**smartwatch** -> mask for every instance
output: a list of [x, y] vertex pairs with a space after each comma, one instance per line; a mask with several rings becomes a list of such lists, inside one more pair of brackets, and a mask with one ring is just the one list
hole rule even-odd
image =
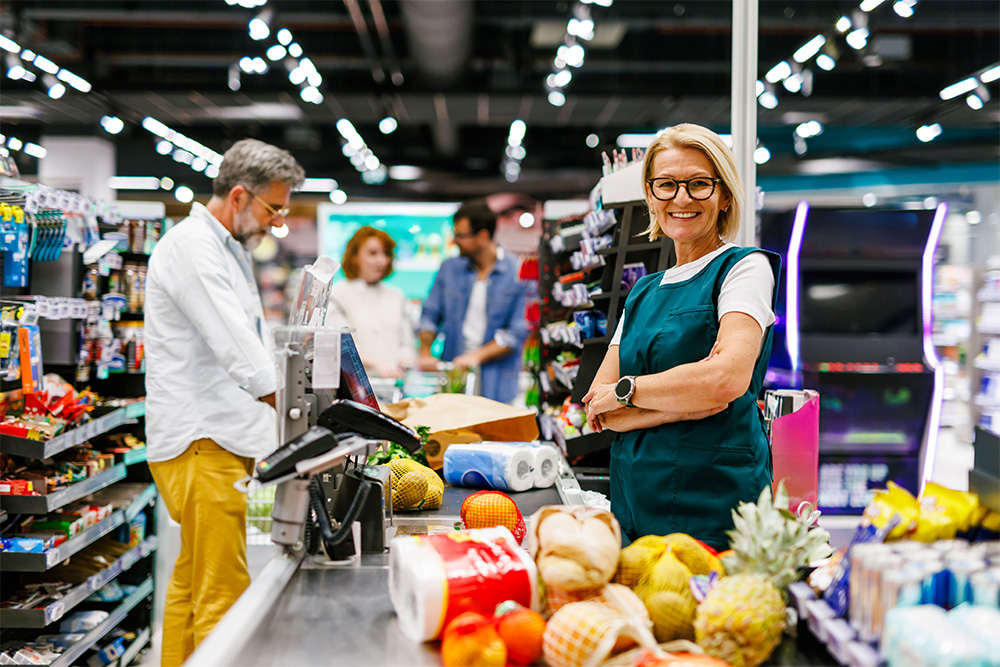
[[629, 408], [637, 407], [631, 401], [633, 395], [636, 387], [635, 376], [622, 376], [615, 386], [614, 392], [615, 396], [619, 403]]

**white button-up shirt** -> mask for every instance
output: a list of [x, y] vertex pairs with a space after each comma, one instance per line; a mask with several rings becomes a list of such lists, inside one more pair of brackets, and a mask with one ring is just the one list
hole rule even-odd
[[276, 448], [275, 410], [256, 399], [276, 391], [276, 376], [270, 335], [263, 318], [261, 302], [253, 274], [251, 255], [205, 207], [195, 202], [188, 217], [167, 232], [156, 245], [149, 261], [145, 298], [146, 418], [147, 458], [153, 462], [170, 460], [182, 454], [195, 439], [209, 438], [236, 455], [259, 458]]

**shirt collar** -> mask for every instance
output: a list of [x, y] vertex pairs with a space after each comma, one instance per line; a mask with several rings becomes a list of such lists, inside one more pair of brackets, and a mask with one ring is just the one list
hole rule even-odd
[[[497, 244], [497, 251], [496, 260], [492, 269], [491, 273], [501, 272], [502, 273], [506, 272], [508, 267], [505, 261], [506, 253], [505, 249], [501, 246]], [[476, 270], [476, 267], [471, 258], [466, 257], [466, 270], [471, 272]]]
[[236, 242], [230, 231], [226, 229], [220, 221], [202, 204], [196, 202], [191, 205], [190, 217], [198, 219], [206, 223], [210, 230], [221, 240], [225, 242], [229, 240]]

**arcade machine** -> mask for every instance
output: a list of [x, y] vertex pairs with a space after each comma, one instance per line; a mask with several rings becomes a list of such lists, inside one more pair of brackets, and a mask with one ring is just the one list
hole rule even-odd
[[948, 206], [942, 203], [934, 210], [812, 209], [803, 201], [795, 210], [785, 269], [785, 345], [794, 377], [801, 377], [801, 388], [817, 389], [820, 395], [819, 474], [819, 509], [828, 514], [860, 514], [869, 500], [871, 490], [893, 481], [917, 495], [932, 473], [939, 425], [944, 377], [931, 340], [931, 292], [934, 255]]

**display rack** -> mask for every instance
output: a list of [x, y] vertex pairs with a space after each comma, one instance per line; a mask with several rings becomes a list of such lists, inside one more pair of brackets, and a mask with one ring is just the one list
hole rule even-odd
[[[148, 484], [123, 508], [115, 511], [111, 515], [91, 526], [59, 545], [39, 553], [3, 553], [0, 562], [4, 572], [43, 572], [51, 569], [93, 543], [119, 526], [132, 520], [137, 514], [148, 506], [156, 497], [156, 485]], [[140, 486], [142, 485], [120, 485], [125, 487]]]
[[975, 373], [971, 363], [976, 352], [970, 349], [972, 322], [972, 302], [974, 295], [972, 267], [949, 264], [935, 267], [933, 299], [933, 329], [932, 339], [945, 374], [945, 385], [940, 426], [954, 428], [960, 440], [971, 442], [970, 404], [972, 400], [971, 381]]
[[0, 609], [0, 625], [9, 628], [42, 628], [58, 620], [94, 592], [102, 588], [120, 574], [130, 569], [135, 563], [151, 554], [157, 549], [159, 539], [155, 536], [151, 536], [135, 547], [126, 552], [107, 568], [93, 575], [72, 589], [59, 600], [41, 608], [23, 609]]
[[31, 496], [7, 495], [0, 497], [0, 503], [8, 512], [23, 514], [45, 514], [56, 510], [121, 480], [126, 477], [126, 466], [122, 463], [114, 466], [82, 481], [70, 485], [58, 491], [44, 495]]
[[0, 452], [36, 459], [50, 458], [55, 455], [82, 444], [93, 438], [126, 424], [134, 423], [145, 415], [145, 401], [141, 401], [115, 409], [111, 412], [47, 440], [43, 440], [4, 435], [0, 442]]
[[[101, 641], [128, 617], [128, 628], [138, 635], [114, 663], [120, 667], [132, 662], [149, 641], [154, 568], [151, 557], [158, 549], [154, 504], [157, 493], [147, 466], [145, 446], [131, 450], [116, 449], [112, 465], [92, 476], [45, 495], [5, 495], [0, 498], [0, 513], [9, 530], [30, 530], [30, 515], [42, 516], [64, 510], [73, 502], [114, 507], [109, 515], [56, 546], [37, 553], [0, 552], [0, 577], [6, 597], [28, 583], [55, 582], [62, 576], [57, 566], [93, 547], [106, 536], [128, 541], [114, 532], [120, 530], [142, 540], [82, 582], [76, 579], [62, 598], [36, 609], [0, 609], [0, 644], [29, 643], [40, 634], [58, 632], [58, 626], [48, 627], [76, 611], [104, 607], [110, 615], [80, 641], [67, 648], [52, 665], [86, 664], [88, 650], [102, 648]], [[49, 439], [28, 430], [27, 437], [3, 436], [0, 440], [0, 452], [5, 456], [46, 461], [79, 447], [91, 448], [94, 439], [114, 431], [126, 430], [142, 441], [145, 412], [142, 372], [117, 372], [112, 368], [87, 375], [88, 367], [77, 363], [89, 349], [80, 345], [86, 328], [82, 319], [54, 319], [39, 309], [43, 372], [58, 374], [80, 390], [88, 386], [99, 395], [130, 399], [129, 404], [95, 408], [87, 422]], [[148, 220], [140, 225], [127, 220], [122, 225], [134, 225], [136, 235], [128, 234], [130, 247], [122, 247], [121, 235], [96, 243], [86, 265], [82, 246], [68, 243], [52, 261], [30, 260], [27, 285], [16, 291], [22, 300], [45, 304], [40, 297], [96, 300], [103, 294], [125, 292], [124, 279], [111, 281], [119, 259], [138, 264], [146, 261], [157, 234], [145, 234], [154, 224]], [[117, 211], [102, 203], [87, 200], [72, 221], [82, 221], [76, 237], [96, 241], [96, 233], [120, 232]], [[121, 576], [129, 584], [139, 584], [121, 602], [109, 604], [89, 597]], [[0, 189], [17, 188], [30, 197], [34, 188], [43, 194], [57, 192], [32, 184], [0, 182]], [[123, 312], [120, 321], [141, 321], [141, 299], [128, 305], [131, 312]], [[67, 210], [62, 197], [52, 200], [47, 205]], [[142, 512], [146, 521], [135, 519]], [[141, 290], [141, 280], [132, 286]]]
[[972, 424], [996, 433], [1000, 432], [1000, 256], [990, 258], [985, 268], [977, 272], [976, 291], [973, 303], [973, 325], [971, 333], [970, 354], [973, 358], [972, 378], [971, 387], [974, 396], [970, 406]]
[[118, 605], [114, 609], [105, 621], [86, 634], [84, 638], [71, 646], [56, 660], [51, 663], [51, 667], [70, 667], [89, 649], [94, 646], [106, 635], [123, 621], [131, 610], [153, 593], [153, 577], [148, 577]]

